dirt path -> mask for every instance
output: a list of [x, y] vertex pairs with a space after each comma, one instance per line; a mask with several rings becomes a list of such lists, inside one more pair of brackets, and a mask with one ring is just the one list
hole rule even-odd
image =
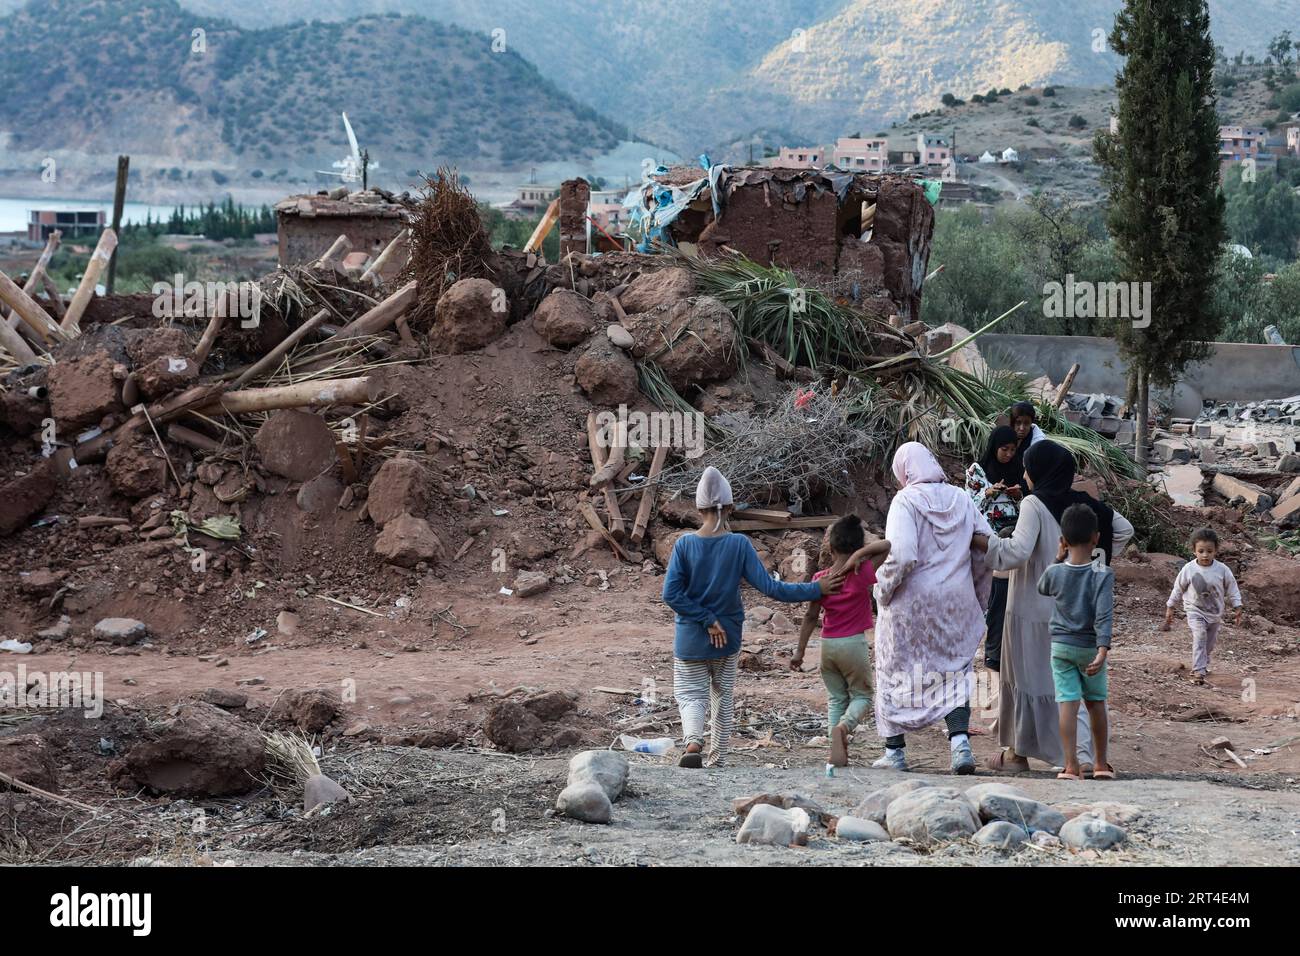
[[[124, 801], [100, 773], [64, 773], [68, 796], [128, 807], [137, 832], [150, 834], [151, 851], [136, 842], [90, 859], [122, 863], [144, 854], [181, 862], [199, 859], [288, 863], [746, 863], [944, 862], [1001, 864], [1007, 859], [963, 844], [931, 854], [822, 840], [802, 851], [737, 847], [729, 800], [760, 791], [802, 791], [840, 814], [897, 776], [865, 768], [882, 751], [869, 726], [855, 735], [852, 768], [825, 779], [824, 700], [813, 646], [802, 674], [786, 666], [796, 635], [790, 607], [776, 607], [770, 621], [747, 627], [732, 768], [686, 775], [664, 761], [636, 757], [630, 793], [609, 828], [587, 826], [548, 817], [574, 751], [612, 745], [621, 731], [678, 736], [671, 694], [671, 614], [657, 599], [660, 576], [626, 570], [608, 577], [608, 589], [574, 583], [525, 601], [497, 595], [495, 581], [432, 582], [371, 600], [378, 617], [320, 601], [300, 602], [297, 633], [273, 632], [252, 648], [244, 642], [249, 608], [227, 634], [210, 626], [199, 640], [109, 651], [47, 642], [45, 653], [0, 658], [1, 670], [101, 672], [107, 699], [125, 715], [143, 714], [210, 687], [247, 695], [248, 717], [258, 723], [284, 692], [315, 686], [341, 692], [345, 714], [326, 737], [323, 765], [360, 798], [324, 819], [301, 820], [295, 795], [260, 790], [239, 801]], [[1205, 687], [1188, 682], [1184, 631], [1161, 632], [1164, 578], [1121, 565], [1116, 649], [1112, 656], [1112, 761], [1122, 774], [1114, 785], [1058, 782], [1045, 766], [1013, 781], [1047, 803], [1108, 800], [1135, 805], [1143, 813], [1127, 850], [1094, 863], [1294, 865], [1300, 861], [1300, 729], [1297, 725], [1300, 632], [1255, 617], [1225, 631], [1215, 672]], [[534, 753], [514, 755], [494, 751], [482, 725], [500, 695], [522, 688], [573, 692], [578, 708], [539, 737]], [[947, 740], [937, 727], [909, 736], [908, 759], [917, 778], [949, 786]], [[83, 743], [62, 743], [61, 759], [83, 769], [108, 765], [91, 752], [102, 728], [91, 726]], [[423, 730], [451, 727], [460, 743], [452, 751], [399, 746]], [[976, 715], [973, 745], [979, 761], [997, 751], [987, 717]], [[1066, 854], [1027, 849], [1010, 860], [1018, 864], [1085, 862]], [[190, 833], [190, 813], [204, 812], [212, 825], [199, 837]], [[1207, 744], [1226, 736], [1246, 768]], [[551, 733], [562, 728], [570, 738], [548, 752]], [[268, 601], [262, 615], [273, 629], [278, 604]], [[977, 692], [996, 686], [981, 669]], [[18, 732], [41, 732], [39, 719]], [[993, 778], [984, 772], [961, 785]], [[492, 829], [503, 814], [505, 833]]]

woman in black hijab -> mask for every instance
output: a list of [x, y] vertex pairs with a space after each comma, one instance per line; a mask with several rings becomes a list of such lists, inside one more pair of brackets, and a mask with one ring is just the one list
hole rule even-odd
[[[1044, 571], [1057, 561], [1061, 536], [1060, 518], [1070, 504], [1083, 503], [1097, 513], [1102, 546], [1108, 562], [1112, 553], [1120, 553], [1133, 535], [1132, 525], [1107, 505], [1072, 488], [1076, 465], [1070, 450], [1049, 440], [1042, 440], [1025, 449], [1026, 478], [1031, 492], [1021, 501], [1016, 526], [1010, 538], [989, 538], [987, 561], [991, 570], [1009, 572], [1008, 601], [1001, 649], [997, 734], [1004, 750], [988, 764], [995, 771], [1026, 771], [1031, 757], [1060, 767], [1064, 764], [1059, 733], [1059, 718], [1051, 669], [1051, 638], [1049, 626], [1055, 601], [1039, 593], [1036, 586]], [[1077, 732], [1078, 760], [1088, 774], [1093, 765], [1090, 729], [1084, 721]]]
[[[1019, 438], [1010, 426], [999, 426], [992, 431], [982, 458], [966, 470], [966, 488], [977, 507], [989, 522], [994, 531], [1005, 534], [1014, 526], [1018, 512], [1016, 501], [1021, 498], [1021, 482], [1023, 478]], [[989, 605], [986, 612], [985, 667], [992, 671], [999, 671], [1001, 646], [1009, 576], [1002, 572], [993, 576]]]
[[1107, 565], [1111, 562], [1114, 536], [1114, 509], [1085, 493], [1072, 488], [1076, 472], [1076, 464], [1073, 454], [1062, 446], [1049, 440], [1043, 440], [1029, 447], [1025, 453], [1025, 469], [1033, 495], [1045, 504], [1059, 525], [1065, 509], [1076, 503], [1086, 504], [1097, 515], [1100, 537], [1099, 546], [1105, 553]]

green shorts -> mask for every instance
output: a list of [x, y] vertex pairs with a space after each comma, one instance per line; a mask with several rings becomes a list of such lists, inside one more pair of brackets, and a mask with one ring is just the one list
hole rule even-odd
[[1055, 642], [1051, 646], [1051, 665], [1057, 703], [1079, 701], [1106, 701], [1108, 693], [1108, 659], [1096, 675], [1089, 676], [1084, 672], [1096, 655], [1096, 648], [1088, 648]]

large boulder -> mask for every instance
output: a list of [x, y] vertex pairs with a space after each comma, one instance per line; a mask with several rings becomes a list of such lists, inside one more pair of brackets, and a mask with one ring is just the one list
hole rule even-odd
[[1026, 799], [1033, 799], [1027, 792], [1011, 784], [999, 781], [990, 781], [969, 787], [964, 791], [964, 795], [975, 811], [979, 813], [980, 802], [986, 795], [998, 794]]
[[152, 792], [188, 797], [217, 797], [243, 793], [260, 785], [258, 779], [265, 767], [264, 740], [255, 727], [244, 723], [216, 706], [196, 700], [179, 703], [169, 718], [153, 727], [154, 738], [135, 745], [113, 769], [119, 782], [143, 787]]
[[628, 760], [616, 751], [585, 751], [571, 758], [566, 786], [557, 797], [556, 810], [563, 815], [590, 823], [608, 823], [612, 816], [612, 804], [620, 799], [625, 788], [629, 772]]
[[727, 379], [737, 372], [739, 365], [739, 342], [732, 313], [721, 302], [710, 297], [699, 297], [678, 301], [650, 312], [627, 316], [627, 327], [635, 342], [633, 352], [637, 358], [657, 362], [677, 391], [685, 391], [689, 386]]
[[403, 515], [422, 516], [426, 511], [428, 500], [429, 476], [417, 462], [408, 458], [394, 458], [385, 462], [370, 482], [366, 501], [368, 514], [378, 527], [382, 528], [386, 523]]
[[562, 691], [543, 691], [526, 696], [522, 700], [522, 706], [542, 721], [555, 721], [576, 709], [576, 695]]
[[127, 498], [139, 499], [163, 490], [166, 486], [168, 470], [167, 463], [151, 435], [137, 431], [130, 434], [127, 439], [114, 445], [108, 452], [105, 462], [105, 472], [115, 491]]
[[[114, 376], [115, 360], [105, 351], [95, 351], [75, 358], [61, 359], [50, 366], [46, 380], [51, 412], [60, 428], [75, 428], [98, 424], [105, 415], [123, 410], [120, 402], [121, 384]], [[66, 440], [76, 436], [60, 435]]]
[[337, 693], [317, 688], [309, 688], [297, 692], [290, 696], [288, 704], [288, 714], [298, 729], [307, 734], [319, 734], [342, 714], [341, 699]]
[[128, 646], [146, 638], [149, 633], [147, 625], [138, 619], [119, 617], [103, 618], [95, 624], [92, 630], [92, 637], [97, 640], [102, 640], [121, 646]]
[[[45, 740], [34, 734], [23, 734], [7, 737], [0, 737], [0, 772], [21, 782], [46, 790], [53, 791], [57, 789], [56, 763], [52, 752]], [[0, 789], [5, 789], [5, 785], [0, 782]]]
[[434, 321], [429, 337], [431, 346], [435, 351], [456, 354], [481, 348], [498, 338], [506, 329], [509, 312], [509, 306], [503, 290], [484, 278], [460, 279], [444, 292], [437, 302]]
[[23, 526], [49, 503], [58, 487], [52, 460], [46, 459], [35, 466], [26, 474], [0, 484], [0, 536], [11, 534]]
[[974, 835], [980, 828], [980, 820], [967, 801], [957, 789], [945, 787], [926, 787], [902, 794], [890, 803], [886, 815], [886, 827], [893, 840], [903, 839], [919, 845], [927, 845], [940, 842], [966, 839]]
[[281, 409], [273, 412], [257, 431], [254, 442], [267, 471], [294, 481], [306, 481], [330, 470], [338, 460], [334, 435], [320, 415], [297, 409]]
[[636, 365], [627, 352], [613, 345], [608, 338], [596, 336], [592, 338], [575, 365], [575, 378], [578, 385], [594, 404], [614, 408], [621, 404], [631, 405], [637, 401], [640, 395]]
[[588, 299], [570, 290], [557, 288], [537, 308], [533, 317], [533, 324], [536, 331], [552, 345], [562, 348], [570, 348], [589, 338], [596, 326], [596, 317], [594, 308]]
[[694, 281], [688, 269], [674, 267], [641, 274], [632, 281], [619, 297], [619, 303], [628, 314], [649, 312], [661, 307], [670, 306], [679, 301], [690, 297], [694, 291]]
[[134, 376], [141, 396], [150, 400], [162, 397], [170, 393], [187, 387], [197, 379], [199, 374], [199, 367], [191, 358], [181, 355], [161, 355], [145, 365], [138, 367], [134, 370]]
[[929, 784], [916, 780], [908, 780], [874, 791], [866, 796], [855, 809], [851, 816], [872, 821], [883, 826], [886, 824], [888, 807], [897, 799], [907, 793], [930, 786]]
[[1249, 566], [1238, 576], [1246, 606], [1257, 610], [1270, 620], [1300, 623], [1300, 588], [1295, 587], [1295, 582], [1300, 573], [1300, 562], [1293, 558], [1275, 554], [1256, 553], [1251, 556]]
[[538, 749], [544, 746], [549, 736], [542, 720], [518, 701], [506, 700], [493, 705], [489, 711], [483, 727], [485, 736], [499, 749], [514, 753]]
[[386, 523], [376, 539], [372, 550], [388, 563], [401, 567], [411, 568], [422, 562], [436, 563], [442, 559], [444, 552], [443, 544], [425, 519], [404, 514]]

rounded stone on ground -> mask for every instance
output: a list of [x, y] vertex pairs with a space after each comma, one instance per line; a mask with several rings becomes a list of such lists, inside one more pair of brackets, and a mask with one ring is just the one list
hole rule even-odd
[[870, 820], [885, 827], [887, 811], [893, 801], [905, 794], [931, 785], [919, 780], [908, 780], [874, 791], [866, 796], [852, 813], [853, 817]]
[[840, 817], [836, 826], [836, 834], [840, 839], [855, 842], [872, 842], [889, 841], [890, 837], [884, 827], [874, 821], [850, 816]]
[[124, 646], [136, 643], [148, 635], [148, 627], [143, 623], [135, 618], [104, 618], [96, 623], [92, 631], [92, 635], [95, 639], [108, 641], [115, 644]]
[[739, 845], [744, 843], [782, 846], [805, 843], [811, 820], [807, 812], [799, 808], [785, 809], [768, 804], [759, 804], [748, 813], [737, 833], [736, 841]]
[[1017, 849], [1030, 839], [1029, 834], [1021, 827], [1006, 821], [998, 820], [989, 823], [976, 832], [973, 838], [974, 842], [981, 846], [1005, 851]]
[[1056, 834], [1066, 822], [1066, 818], [1061, 812], [1032, 798], [994, 792], [983, 794], [978, 804], [978, 816], [983, 822], [1006, 821], [1030, 831], [1044, 831]]
[[591, 782], [600, 786], [611, 801], [616, 801], [622, 796], [629, 774], [630, 766], [625, 756], [618, 752], [607, 750], [589, 750], [576, 755], [570, 760], [568, 784]]
[[304, 785], [304, 812], [309, 812], [318, 806], [338, 802], [351, 802], [352, 797], [342, 786], [332, 779], [324, 775], [314, 775], [307, 779]]
[[906, 839], [915, 844], [924, 845], [968, 838], [980, 829], [979, 818], [961, 793], [955, 789], [946, 787], [925, 787], [903, 794], [889, 804], [886, 816], [886, 827], [892, 839]]
[[568, 817], [591, 823], [608, 823], [612, 816], [612, 803], [603, 788], [593, 780], [579, 783], [571, 783], [559, 794], [556, 804], [556, 810]]
[[1127, 835], [1123, 829], [1102, 819], [1088, 815], [1081, 815], [1070, 820], [1061, 828], [1059, 836], [1062, 842], [1071, 849], [1082, 850], [1108, 850], [1126, 841]]

